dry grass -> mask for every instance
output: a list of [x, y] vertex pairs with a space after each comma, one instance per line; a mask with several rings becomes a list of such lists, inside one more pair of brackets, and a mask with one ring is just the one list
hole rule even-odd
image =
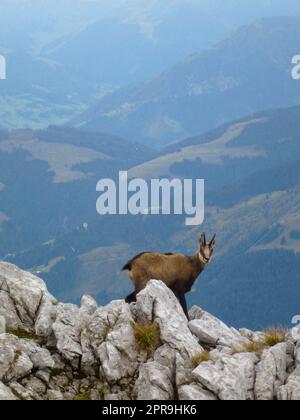
[[132, 327], [137, 349], [140, 351], [146, 351], [148, 354], [151, 353], [161, 346], [160, 329], [159, 325], [155, 323], [132, 323]]
[[111, 325], [107, 322], [104, 327], [103, 334], [103, 342], [105, 342], [106, 341], [108, 336], [112, 329]]
[[263, 351], [266, 347], [266, 345], [264, 341], [250, 341], [250, 342], [239, 348], [237, 348], [232, 351], [232, 355], [243, 353], [257, 353]]
[[273, 327], [264, 331], [264, 341], [266, 346], [268, 347], [272, 347], [278, 344], [286, 342], [288, 333], [287, 329], [283, 327]]
[[210, 353], [208, 351], [204, 351], [194, 356], [191, 360], [194, 367], [196, 367], [200, 365], [200, 364], [204, 362], [208, 362], [212, 360]]
[[263, 351], [264, 349], [273, 347], [278, 344], [286, 342], [288, 330], [283, 327], [273, 327], [264, 331], [263, 336], [262, 334], [261, 340], [257, 341], [251, 341], [240, 348], [237, 348], [232, 351], [232, 355], [240, 353], [258, 353]]

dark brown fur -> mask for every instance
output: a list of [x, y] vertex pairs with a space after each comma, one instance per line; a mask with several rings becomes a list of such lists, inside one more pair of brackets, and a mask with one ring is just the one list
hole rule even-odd
[[136, 300], [136, 295], [145, 288], [148, 282], [152, 279], [157, 279], [162, 281], [172, 290], [179, 301], [187, 317], [188, 317], [188, 311], [185, 296], [192, 288], [194, 283], [209, 262], [212, 254], [215, 241], [215, 237], [207, 246], [204, 233], [200, 240], [201, 245], [199, 250], [194, 256], [187, 256], [180, 254], [174, 254], [170, 253], [164, 254], [149, 252], [143, 252], [132, 259], [123, 267], [123, 271], [128, 270], [135, 289], [126, 299], [127, 304]]

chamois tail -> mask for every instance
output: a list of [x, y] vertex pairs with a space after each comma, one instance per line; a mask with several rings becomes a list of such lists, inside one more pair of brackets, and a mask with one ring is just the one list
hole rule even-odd
[[150, 253], [148, 252], [143, 252], [139, 254], [135, 257], [126, 263], [124, 267], [123, 267], [121, 271], [131, 271], [132, 269], [133, 263], [137, 260], [144, 255]]
[[122, 271], [131, 271], [132, 266], [130, 262], [129, 262], [125, 265], [124, 266], [121, 270]]

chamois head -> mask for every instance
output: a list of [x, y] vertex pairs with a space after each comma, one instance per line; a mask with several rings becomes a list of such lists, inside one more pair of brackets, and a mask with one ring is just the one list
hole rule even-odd
[[203, 233], [200, 238], [200, 249], [199, 254], [200, 260], [201, 260], [206, 264], [208, 264], [210, 261], [211, 260], [214, 249], [214, 248], [216, 241], [216, 235], [213, 236], [212, 240], [208, 243], [206, 242], [206, 238], [205, 233]]

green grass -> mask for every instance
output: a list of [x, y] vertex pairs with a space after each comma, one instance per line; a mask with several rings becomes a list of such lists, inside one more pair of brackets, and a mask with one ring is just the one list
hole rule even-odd
[[38, 274], [40, 273], [49, 274], [53, 268], [61, 262], [65, 261], [66, 259], [65, 257], [61, 256], [59, 257], [53, 258], [53, 259], [49, 261], [47, 265], [43, 265], [32, 268], [29, 271], [33, 274]]
[[17, 399], [22, 401], [26, 399], [24, 398], [14, 389], [10, 388], [12, 393], [13, 393], [13, 394]]
[[99, 392], [97, 393], [101, 396], [102, 396], [109, 392], [110, 391], [108, 385], [103, 384], [105, 385], [100, 386], [97, 391]]
[[133, 334], [134, 334], [136, 346], [139, 351], [145, 351], [148, 353], [154, 352], [157, 348], [161, 346], [160, 329], [159, 325], [155, 323], [132, 323]]
[[73, 400], [78, 401], [86, 401], [91, 400], [91, 397], [90, 392], [84, 392], [86, 393], [81, 393], [76, 395], [73, 399]]
[[20, 328], [16, 329], [11, 328], [7, 328], [6, 331], [7, 335], [8, 334], [14, 335], [21, 339], [32, 340], [36, 341], [40, 341], [41, 339], [42, 338], [34, 334], [21, 329]]
[[112, 329], [111, 325], [107, 322], [105, 325], [103, 333], [103, 341], [105, 342], [107, 339], [108, 335]]
[[5, 95], [0, 97], [1, 121], [3, 128], [10, 129], [20, 129], [27, 127], [34, 129], [42, 129], [50, 125], [59, 125], [70, 120], [75, 115], [82, 112], [86, 109], [85, 105], [80, 103], [70, 103], [61, 104], [49, 103], [42, 101], [37, 97], [19, 96], [11, 96]]

